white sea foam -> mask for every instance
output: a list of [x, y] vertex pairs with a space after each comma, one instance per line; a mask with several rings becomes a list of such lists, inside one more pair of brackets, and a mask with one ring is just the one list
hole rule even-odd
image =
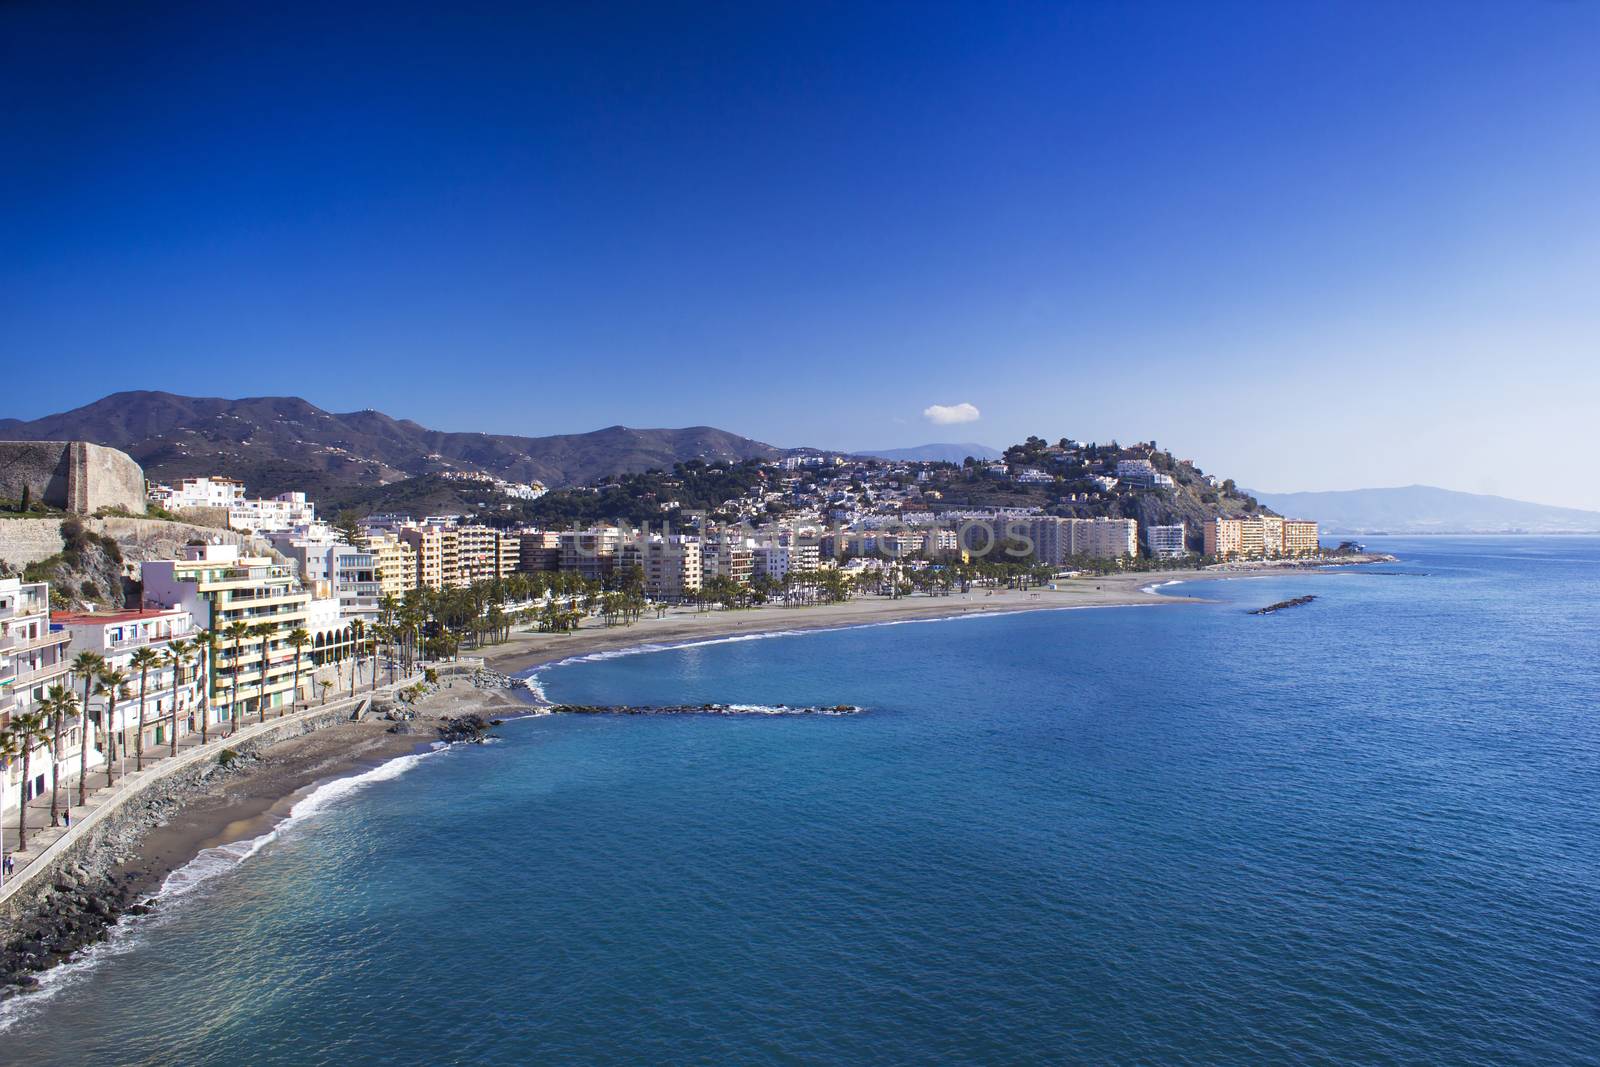
[[413, 768], [422, 760], [448, 749], [441, 741], [428, 751], [397, 757], [359, 774], [338, 778], [320, 785], [292, 806], [288, 815], [271, 829], [253, 838], [205, 849], [187, 864], [168, 875], [161, 888], [160, 897], [166, 899], [182, 896], [206, 881], [235, 867], [299, 824], [323, 811], [332, 803], [377, 782], [393, 779]]
[[421, 760], [448, 749], [441, 741], [428, 751], [397, 757], [362, 773], [333, 780], [320, 785], [292, 806], [288, 815], [273, 828], [253, 838], [204, 849], [188, 863], [168, 874], [157, 894], [162, 906], [143, 916], [124, 915], [108, 931], [106, 940], [78, 952], [69, 960], [39, 975], [40, 987], [29, 993], [13, 997], [0, 1005], [0, 1034], [11, 1027], [25, 1014], [86, 978], [103, 962], [137, 948], [150, 931], [171, 917], [171, 904], [204, 883], [235, 868], [280, 836], [326, 810], [331, 804], [376, 782], [393, 779], [415, 767]]

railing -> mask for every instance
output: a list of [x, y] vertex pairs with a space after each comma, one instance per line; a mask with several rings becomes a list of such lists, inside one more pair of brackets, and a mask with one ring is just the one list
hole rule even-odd
[[[74, 821], [68, 829], [36, 855], [30, 857], [14, 876], [6, 878], [0, 893], [0, 906], [43, 873], [53, 869], [56, 861], [109, 817], [151, 785], [205, 759], [225, 748], [258, 739], [286, 725], [295, 724], [318, 715], [351, 710], [373, 697], [373, 692], [365, 690], [354, 695], [336, 699], [325, 705], [311, 703], [262, 722], [238, 725], [231, 733], [219, 733], [208, 742], [193, 744], [173, 757], [161, 758], [149, 769], [127, 773], [109, 790], [103, 788], [91, 794], [93, 807], [88, 814]], [[421, 680], [420, 673], [387, 685], [380, 685], [377, 690], [390, 693]]]

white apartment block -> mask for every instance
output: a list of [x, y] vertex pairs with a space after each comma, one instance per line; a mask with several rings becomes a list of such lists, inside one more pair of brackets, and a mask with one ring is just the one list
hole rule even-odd
[[1186, 525], [1181, 523], [1170, 525], [1151, 525], [1146, 528], [1147, 544], [1151, 557], [1161, 559], [1180, 558], [1187, 554], [1186, 541]]

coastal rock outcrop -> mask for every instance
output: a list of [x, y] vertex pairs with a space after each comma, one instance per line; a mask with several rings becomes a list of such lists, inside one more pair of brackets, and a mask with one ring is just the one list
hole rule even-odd
[[829, 706], [813, 705], [803, 706], [706, 703], [691, 705], [664, 705], [656, 706], [556, 704], [547, 709], [551, 714], [681, 715], [846, 715], [859, 713], [862, 709], [854, 705], [840, 704]]

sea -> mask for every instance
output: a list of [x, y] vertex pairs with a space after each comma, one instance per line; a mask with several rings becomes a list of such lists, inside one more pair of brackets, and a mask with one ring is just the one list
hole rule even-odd
[[[1400, 561], [1344, 571], [1165, 585], [1207, 603], [1028, 613], [861, 627], [579, 659], [540, 671], [535, 683], [562, 702], [750, 705], [744, 716], [535, 717], [505, 723], [494, 743], [421, 753], [319, 789], [268, 837], [209, 854], [176, 877], [159, 909], [0, 1008], [0, 1062], [35, 1064], [1095, 1064], [1600, 1064], [1600, 538], [1371, 538]], [[840, 717], [787, 713], [797, 704], [862, 706]], [[1313, 602], [1265, 616], [1250, 610], [1303, 595]]]

